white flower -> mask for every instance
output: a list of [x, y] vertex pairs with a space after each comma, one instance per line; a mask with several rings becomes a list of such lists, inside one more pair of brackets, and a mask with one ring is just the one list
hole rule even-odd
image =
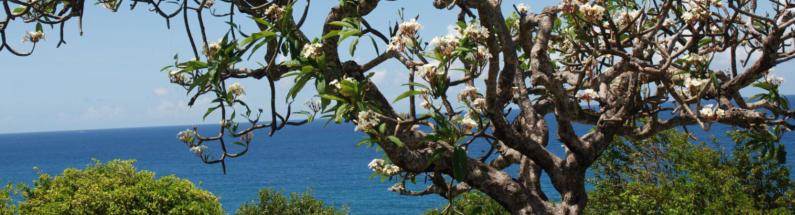
[[393, 36], [390, 41], [390, 42], [387, 46], [387, 52], [396, 51], [402, 51], [407, 43], [411, 43], [412, 39], [408, 37], [402, 36]]
[[701, 79], [686, 77], [685, 80], [685, 87], [691, 91], [692, 92], [698, 92], [701, 88], [701, 87], [706, 85], [710, 81], [707, 79]]
[[477, 93], [478, 89], [476, 87], [470, 86], [466, 86], [458, 95], [458, 100], [461, 101], [462, 101], [468, 98], [475, 98], [476, 95], [477, 97]]
[[353, 120], [356, 124], [355, 131], [359, 131], [366, 132], [374, 131], [374, 127], [378, 125], [381, 121], [376, 117], [374, 112], [370, 110], [367, 111], [362, 111], [358, 113], [357, 120]]
[[188, 129], [186, 129], [186, 130], [178, 132], [177, 137], [180, 140], [185, 143], [193, 142], [191, 140], [194, 135], [196, 134], [195, 131]]
[[720, 30], [718, 26], [713, 25], [713, 26], [710, 27], [710, 30], [714, 33], [718, 33]]
[[206, 0], [205, 4], [204, 2], [204, 7], [207, 8], [211, 8], [214, 4], [214, 0]]
[[220, 48], [220, 44], [222, 41], [222, 39], [220, 39], [216, 42], [210, 43], [209, 45], [205, 44], [203, 48], [202, 53], [209, 58], [215, 54]]
[[374, 159], [368, 164], [368, 168], [369, 168], [376, 172], [380, 172], [382, 168], [385, 164], [385, 161], [381, 159]]
[[424, 27], [415, 20], [417, 19], [411, 19], [411, 20], [404, 22], [399, 25], [399, 28], [398, 32], [402, 35], [411, 38], [413, 38], [418, 31]]
[[239, 83], [235, 82], [235, 83], [228, 87], [227, 90], [227, 91], [232, 93], [233, 95], [238, 96], [242, 94], [245, 94], [245, 92], [243, 88]]
[[675, 22], [671, 19], [670, 18], [666, 18], [664, 22], [663, 21], [663, 26], [665, 27], [669, 27], [673, 25], [674, 23]]
[[180, 73], [182, 73], [182, 70], [171, 70], [173, 71], [169, 71], [168, 75], [171, 81], [175, 83], [184, 83], [187, 81], [187, 77], [186, 77]]
[[477, 126], [477, 122], [476, 122], [468, 116], [465, 116], [464, 119], [461, 120], [461, 125], [463, 125], [465, 131], [468, 131]]
[[427, 100], [420, 104], [421, 107], [425, 109], [428, 109], [432, 108], [433, 104]]
[[333, 80], [328, 84], [332, 86], [333, 86], [339, 90], [341, 89], [341, 85], [339, 81], [340, 80], [335, 79]]
[[434, 76], [436, 73], [437, 69], [437, 65], [432, 63], [429, 63], [419, 67], [417, 72], [418, 72], [419, 75], [427, 80], [431, 80]]
[[203, 146], [194, 146], [189, 149], [192, 152], [198, 155], [200, 155], [203, 151], [207, 149], [207, 146], [205, 145], [201, 145]]
[[688, 11], [688, 12], [683, 13], [682, 18], [684, 20], [690, 23], [694, 21], [695, 21], [694, 17], [692, 13]]
[[719, 108], [715, 108], [713, 109], [714, 104], [706, 104], [700, 111], [699, 109], [699, 113], [707, 122], [711, 122], [720, 118], [725, 115], [725, 111]]
[[[784, 81], [785, 80], [781, 77], [777, 77], [773, 74], [770, 75], [765, 78], [766, 82], [772, 85], [777, 86], [781, 85]], [[771, 71], [772, 73], [772, 68]]]
[[473, 107], [476, 108], [485, 108], [486, 106], [486, 100], [483, 98], [478, 98], [473, 101]]
[[410, 129], [412, 131], [417, 131], [419, 129], [419, 125], [415, 124], [411, 126]]
[[430, 43], [429, 44], [430, 46], [434, 46], [433, 51], [434, 51], [443, 55], [448, 56], [452, 54], [455, 50], [458, 44], [458, 40], [457, 39], [454, 35], [450, 34], [447, 35], [442, 37], [434, 37]]
[[271, 6], [266, 9], [265, 14], [267, 16], [274, 20], [280, 19], [284, 13], [284, 9], [278, 5], [276, 4], [271, 4]]
[[34, 32], [28, 32], [23, 38], [23, 42], [28, 41], [32, 41], [30, 42], [37, 43], [40, 39], [44, 39], [45, 37], [44, 33], [41, 31], [36, 31]]
[[520, 12], [518, 13], [527, 13], [530, 9], [530, 7], [522, 3], [518, 3], [520, 4], [516, 5], [516, 9]]
[[301, 55], [305, 58], [315, 58], [319, 57], [322, 53], [322, 44], [320, 43], [309, 43], [305, 44], [302, 50]]
[[586, 89], [577, 94], [577, 98], [583, 100], [589, 101], [594, 100], [599, 98], [598, 93], [592, 89]]
[[479, 41], [483, 39], [485, 39], [489, 37], [489, 33], [488, 29], [476, 23], [472, 23], [474, 24], [469, 25], [464, 29], [463, 33], [464, 37], [468, 38], [474, 41]]
[[393, 164], [389, 164], [385, 165], [382, 172], [387, 175], [389, 175], [389, 176], [398, 174], [401, 170], [399, 167]]
[[484, 62], [492, 57], [492, 56], [489, 51], [485, 46], [479, 45], [477, 48], [477, 52], [476, 59], [481, 62]]
[[605, 10], [605, 8], [601, 6], [594, 4], [586, 4], [580, 6], [579, 10], [583, 13], [584, 19], [591, 21], [597, 20], [601, 17]]

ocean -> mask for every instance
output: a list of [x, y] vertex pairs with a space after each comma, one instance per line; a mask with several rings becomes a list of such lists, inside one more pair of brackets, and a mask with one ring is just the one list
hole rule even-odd
[[[401, 196], [387, 190], [394, 182], [381, 182], [380, 178], [367, 179], [373, 172], [366, 166], [373, 158], [381, 158], [383, 153], [364, 146], [355, 146], [365, 135], [354, 131], [352, 124], [331, 124], [324, 126], [325, 119], [306, 125], [286, 128], [269, 137], [265, 131], [258, 131], [246, 155], [227, 160], [227, 175], [223, 173], [220, 165], [205, 165], [176, 138], [176, 133], [193, 126], [178, 126], [93, 130], [0, 134], [0, 182], [24, 183], [31, 184], [37, 176], [33, 166], [50, 175], [59, 175], [66, 168], [84, 168], [95, 159], [106, 161], [117, 159], [135, 159], [137, 169], [156, 172], [158, 176], [175, 175], [189, 180], [218, 196], [224, 209], [231, 215], [242, 203], [256, 199], [258, 189], [272, 188], [289, 192], [303, 192], [311, 187], [316, 198], [338, 207], [345, 203], [352, 214], [419, 214], [428, 209], [439, 207], [446, 202], [442, 197], [431, 195], [421, 197]], [[734, 145], [724, 133], [731, 128], [721, 125], [714, 125], [708, 133], [695, 126], [688, 127], [702, 141], [709, 141], [709, 136], [717, 137], [720, 147], [730, 150]], [[783, 140], [788, 150], [788, 163], [795, 161], [795, 134], [786, 134]], [[552, 141], [548, 147], [556, 154], [562, 154], [563, 150], [555, 140], [554, 124], [550, 124]], [[199, 125], [200, 134], [217, 134], [217, 125]], [[545, 176], [543, 188], [550, 197], [559, 198]], [[591, 127], [575, 124], [576, 129], [581, 135]], [[409, 189], [423, 189], [423, 178], [418, 178], [419, 185], [409, 186]], [[474, 156], [480, 154], [482, 150], [474, 148], [470, 152]], [[515, 176], [516, 166], [507, 169]]]

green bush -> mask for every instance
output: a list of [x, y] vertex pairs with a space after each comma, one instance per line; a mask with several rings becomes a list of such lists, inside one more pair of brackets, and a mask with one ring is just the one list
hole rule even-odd
[[[741, 138], [736, 135], [733, 139], [738, 143], [730, 159], [725, 152], [712, 149], [704, 144], [691, 144], [686, 134], [673, 130], [669, 130], [644, 140], [624, 142], [617, 138], [592, 167], [594, 177], [588, 180], [594, 185], [594, 190], [589, 193], [587, 214], [783, 214], [792, 209], [792, 186], [788, 178], [789, 171], [782, 165], [772, 164], [773, 160], [760, 159], [758, 148], [748, 148], [749, 137]], [[767, 185], [760, 188], [759, 184]]]
[[13, 185], [9, 184], [0, 189], [0, 215], [14, 215], [16, 210], [15, 205], [11, 204], [12, 202], [11, 196], [13, 191]]
[[[473, 191], [474, 192], [464, 193], [454, 199], [452, 206], [453, 213], [446, 213], [449, 214], [456, 214], [479, 215], [509, 215], [510, 213], [503, 208], [500, 204], [488, 196], [481, 192]], [[445, 206], [441, 209], [429, 209], [422, 214], [426, 215], [441, 215], [445, 213], [444, 209], [450, 206]]]
[[336, 210], [333, 205], [326, 207], [322, 200], [316, 200], [310, 190], [301, 194], [289, 192], [289, 198], [285, 197], [281, 192], [273, 190], [269, 188], [270, 189], [265, 189], [259, 190], [259, 202], [253, 201], [244, 203], [236, 212], [237, 215], [269, 215], [273, 214], [286, 215], [302, 215], [306, 214], [319, 215], [335, 215], [348, 214], [347, 208], [344, 204], [340, 210]]
[[40, 173], [32, 188], [24, 186], [20, 188], [25, 200], [18, 205], [20, 214], [116, 214], [222, 214], [223, 212], [217, 198], [210, 192], [197, 188], [188, 180], [178, 178], [172, 175], [155, 179], [155, 173], [147, 171], [136, 171], [133, 160], [116, 160], [103, 164], [97, 161], [84, 170], [66, 169], [61, 176], [52, 176]]

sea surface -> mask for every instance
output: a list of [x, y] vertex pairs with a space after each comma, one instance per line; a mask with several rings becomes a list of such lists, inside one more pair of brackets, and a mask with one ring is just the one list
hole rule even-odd
[[[338, 207], [345, 203], [352, 214], [419, 214], [428, 209], [441, 206], [446, 202], [443, 198], [433, 195], [418, 197], [402, 196], [386, 190], [395, 182], [382, 182], [379, 178], [367, 179], [373, 172], [366, 166], [373, 158], [381, 158], [383, 153], [364, 146], [355, 146], [365, 135], [355, 132], [351, 124], [330, 124], [324, 127], [324, 122], [316, 122], [306, 125], [286, 128], [269, 137], [265, 131], [257, 132], [247, 154], [241, 157], [227, 160], [227, 174], [223, 173], [220, 165], [205, 165], [176, 138], [176, 133], [193, 126], [180, 126], [48, 132], [7, 134], [0, 134], [0, 182], [23, 182], [31, 185], [37, 174], [33, 169], [34, 165], [46, 174], [57, 175], [67, 168], [84, 168], [95, 159], [106, 161], [117, 159], [135, 159], [137, 169], [155, 171], [160, 176], [173, 175], [190, 180], [219, 197], [223, 207], [230, 215], [244, 202], [257, 199], [257, 189], [272, 188], [289, 192], [302, 192], [311, 187], [316, 198]], [[715, 124], [709, 132], [694, 126], [687, 127], [702, 141], [709, 141], [709, 136], [716, 136], [719, 144], [713, 146], [731, 150], [733, 144], [724, 133], [730, 127]], [[782, 140], [787, 146], [789, 164], [795, 162], [795, 135], [787, 133]], [[551, 123], [551, 137], [550, 150], [559, 155], [564, 152], [559, 142], [555, 142], [555, 125]], [[203, 125], [198, 128], [203, 135], [217, 134], [218, 125]], [[559, 198], [545, 176], [542, 188], [553, 198]], [[424, 189], [423, 178], [418, 178], [419, 185], [409, 186], [410, 189]], [[576, 130], [582, 134], [588, 130], [589, 126], [575, 125]], [[485, 147], [480, 149], [470, 150], [473, 156], [479, 155]], [[514, 166], [508, 169], [513, 176], [518, 169]]]

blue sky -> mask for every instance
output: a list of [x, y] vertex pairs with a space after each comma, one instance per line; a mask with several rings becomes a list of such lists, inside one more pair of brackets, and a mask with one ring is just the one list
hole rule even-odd
[[[173, 63], [173, 55], [178, 53], [186, 59], [192, 56], [181, 17], [171, 19], [171, 30], [166, 28], [165, 20], [140, 5], [133, 11], [128, 10], [125, 3], [116, 14], [89, 2], [86, 6], [83, 23], [83, 36], [78, 35], [76, 18], [66, 24], [65, 38], [68, 43], [60, 48], [55, 48], [58, 41], [58, 31], [45, 26], [46, 40], [39, 43], [33, 55], [26, 57], [13, 56], [5, 50], [0, 53], [0, 71], [4, 75], [0, 82], [0, 96], [7, 99], [0, 106], [0, 133], [4, 133], [175, 125], [192, 125], [218, 122], [218, 118], [209, 117], [206, 121], [201, 120], [210, 98], [200, 99], [198, 104], [190, 109], [186, 106], [188, 98], [182, 88], [169, 83], [166, 73], [158, 71], [164, 66]], [[397, 10], [405, 6], [407, 18], [420, 13], [419, 21], [424, 27], [420, 32], [425, 40], [446, 34], [452, 29], [457, 11], [437, 10], [431, 5], [431, 1], [404, 0], [400, 1], [382, 1], [377, 9], [365, 18], [378, 29], [386, 32], [388, 24], [398, 20]], [[387, 95], [393, 98], [406, 89], [400, 86], [406, 79], [407, 71], [393, 59], [374, 69], [374, 80]], [[320, 30], [329, 8], [339, 2], [331, 0], [312, 1], [309, 18], [303, 29], [311, 37], [320, 37]], [[262, 80], [239, 80], [247, 92], [245, 101], [254, 106], [269, 110], [264, 104], [268, 101], [267, 82]], [[33, 30], [35, 25], [23, 23], [16, 19], [7, 30], [9, 40], [16, 50], [30, 50], [30, 43], [21, 43], [24, 32]], [[375, 56], [368, 38], [363, 38], [354, 57], [347, 56], [347, 43], [341, 45], [343, 59], [352, 59], [362, 63]], [[214, 41], [226, 32], [226, 19], [206, 17], [209, 39]], [[512, 10], [509, 5], [520, 2], [531, 6], [531, 11], [537, 11], [557, 1], [515, 1], [504, 0], [505, 10]], [[795, 75], [783, 72], [793, 67], [791, 62], [776, 68], [776, 73], [788, 80], [795, 80]], [[254, 32], [249, 19], [239, 16], [235, 19], [241, 23], [245, 32]], [[294, 110], [311, 97], [311, 88], [296, 99]], [[276, 84], [283, 93], [293, 83], [289, 80], [283, 80]], [[788, 94], [795, 92], [795, 85], [786, 83], [781, 90]], [[283, 96], [277, 99], [277, 109], [284, 111]], [[251, 67], [256, 65], [254, 56], [251, 61], [241, 65]], [[397, 103], [398, 109], [405, 108], [406, 103]], [[227, 8], [219, 3], [213, 8]], [[380, 50], [384, 50], [385, 44], [379, 42]], [[296, 7], [303, 8], [303, 2], [299, 2]]]

